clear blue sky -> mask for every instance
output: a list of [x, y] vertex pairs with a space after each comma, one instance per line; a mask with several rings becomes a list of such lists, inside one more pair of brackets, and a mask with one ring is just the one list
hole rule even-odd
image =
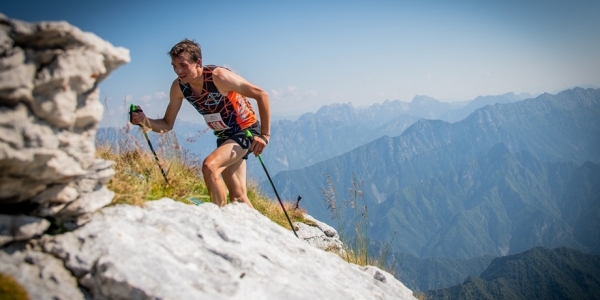
[[[0, 11], [9, 17], [27, 21], [49, 21], [64, 20], [86, 31], [92, 32], [113, 44], [130, 50], [131, 62], [119, 68], [100, 85], [101, 100], [107, 99], [109, 108], [102, 125], [116, 125], [114, 119], [124, 120], [121, 110], [125, 101], [140, 104], [151, 117], [162, 117], [168, 101], [166, 96], [174, 75], [167, 52], [176, 43], [184, 38], [196, 39], [202, 46], [204, 63], [227, 66], [267, 91], [271, 96], [273, 115], [296, 115], [317, 109], [326, 104], [352, 102], [356, 107], [398, 99], [409, 103], [415, 95], [426, 95], [442, 101], [471, 100], [480, 95], [496, 95], [509, 92], [538, 94], [545, 92], [553, 93], [576, 86], [600, 86], [600, 0], [548, 1], [537, 0], [473, 1], [365, 1], [312, 1], [259, 0], [251, 1], [107, 1], [6, 1], [0, 7]], [[180, 115], [189, 120], [200, 117], [186, 105]]]

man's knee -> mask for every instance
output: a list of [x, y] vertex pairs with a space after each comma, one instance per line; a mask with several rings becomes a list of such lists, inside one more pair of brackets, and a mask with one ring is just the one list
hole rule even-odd
[[217, 173], [217, 167], [215, 163], [212, 160], [206, 159], [203, 161], [202, 168], [202, 172], [205, 177], [209, 175], [213, 175]]

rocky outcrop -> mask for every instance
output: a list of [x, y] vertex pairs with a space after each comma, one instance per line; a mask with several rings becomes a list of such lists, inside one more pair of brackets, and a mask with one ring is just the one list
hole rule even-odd
[[390, 274], [375, 267], [360, 267], [346, 262], [335, 254], [320, 250], [295, 237], [292, 232], [276, 224], [256, 211], [243, 204], [231, 204], [221, 208], [211, 203], [198, 206], [184, 204], [167, 198], [149, 202], [144, 208], [122, 205], [105, 208], [93, 216], [89, 223], [74, 231], [57, 236], [44, 236], [40, 242], [44, 251], [63, 260], [67, 269], [76, 277], [86, 292], [96, 299], [412, 299], [412, 292]]
[[190, 205], [166, 198], [149, 202], [143, 207], [121, 205], [106, 207], [91, 215], [89, 222], [70, 232], [56, 235], [44, 235], [27, 243], [12, 243], [0, 251], [0, 272], [12, 276], [35, 299], [414, 299], [411, 291], [389, 273], [374, 266], [362, 267], [347, 263], [336, 254], [318, 249], [244, 204], [231, 204], [221, 208], [211, 203]]
[[[96, 131], [103, 114], [103, 107], [98, 98], [98, 83], [108, 76], [115, 68], [130, 61], [128, 49], [115, 47], [91, 33], [83, 32], [65, 22], [50, 22], [28, 23], [12, 19], [0, 14], [0, 205], [2, 209], [0, 245], [18, 237], [5, 233], [20, 231], [7, 229], [6, 222], [15, 225], [18, 221], [6, 221], [15, 215], [23, 221], [23, 215], [38, 218], [38, 222], [47, 217], [70, 222], [75, 226], [85, 220], [85, 216], [110, 203], [114, 195], [104, 185], [114, 173], [111, 162], [96, 159], [94, 140]], [[40, 234], [48, 227], [38, 226]]]
[[320, 249], [340, 254], [344, 254], [343, 244], [339, 238], [338, 232], [332, 227], [316, 219], [309, 215], [305, 214], [304, 216], [310, 224], [302, 223], [298, 222], [294, 224], [297, 228], [298, 237], [312, 245]]
[[0, 273], [8, 275], [15, 279], [25, 290], [30, 299], [60, 299], [67, 300], [84, 299], [84, 295], [79, 288], [76, 279], [69, 271], [65, 269], [62, 261], [48, 254], [37, 251], [27, 250], [12, 253], [0, 251]]

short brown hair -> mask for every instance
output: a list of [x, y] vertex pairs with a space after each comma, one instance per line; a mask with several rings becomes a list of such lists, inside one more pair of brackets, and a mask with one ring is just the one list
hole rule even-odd
[[194, 41], [186, 38], [181, 41], [174, 46], [172, 48], [168, 53], [171, 58], [176, 58], [183, 53], [188, 53], [191, 60], [195, 63], [199, 58], [202, 62], [202, 57], [200, 45]]

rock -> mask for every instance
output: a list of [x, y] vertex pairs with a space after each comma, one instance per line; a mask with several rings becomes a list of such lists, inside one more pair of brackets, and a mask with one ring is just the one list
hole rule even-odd
[[10, 254], [0, 251], [0, 272], [10, 276], [26, 290], [30, 299], [46, 299], [51, 300], [55, 299], [68, 300], [84, 299], [83, 293], [79, 290], [76, 279], [65, 269], [61, 261], [47, 254], [27, 250], [25, 251], [20, 251]]
[[0, 247], [10, 242], [26, 240], [40, 235], [49, 228], [50, 224], [47, 220], [29, 216], [17, 215], [0, 215]]
[[320, 249], [340, 254], [344, 254], [343, 244], [340, 240], [337, 231], [332, 227], [322, 222], [315, 219], [311, 216], [305, 214], [304, 217], [311, 223], [316, 224], [314, 226], [298, 222], [293, 224], [298, 227], [297, 232], [299, 237], [314, 246]]
[[128, 49], [113, 46], [92, 33], [84, 32], [65, 22], [47, 22], [29, 23], [12, 19], [0, 13], [0, 171], [0, 207], [3, 212], [61, 219], [78, 223], [75, 219], [85, 216], [110, 203], [114, 195], [102, 186], [113, 176], [112, 164], [95, 158], [95, 134], [103, 113], [103, 107], [99, 100], [98, 84], [117, 68], [130, 60]]
[[87, 224], [71, 232], [55, 236], [43, 236], [41, 243], [43, 249], [64, 261], [66, 267], [92, 295], [94, 299], [337, 299], [413, 299], [412, 292], [390, 274], [375, 267], [361, 267], [346, 262], [335, 254], [320, 250], [295, 237], [292, 232], [283, 228], [244, 204], [231, 204], [221, 208], [211, 203], [206, 203], [199, 206], [188, 205], [165, 198], [157, 201], [148, 202], [144, 208], [126, 205], [106, 207], [94, 214]]

